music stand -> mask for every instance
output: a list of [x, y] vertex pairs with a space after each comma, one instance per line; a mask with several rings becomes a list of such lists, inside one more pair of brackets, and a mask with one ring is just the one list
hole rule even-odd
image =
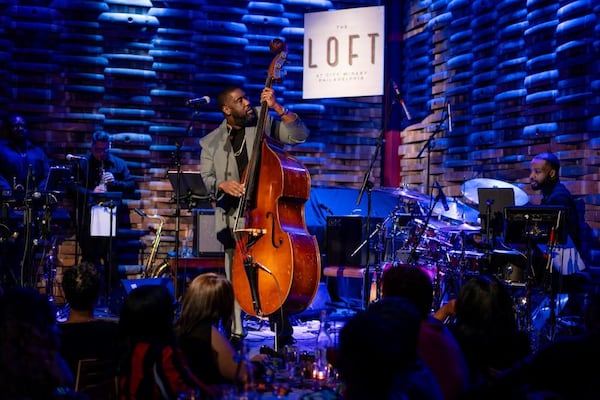
[[72, 172], [70, 168], [62, 166], [54, 166], [49, 169], [47, 178], [45, 184], [44, 191], [46, 192], [61, 193], [65, 192], [69, 183], [72, 182]]
[[206, 202], [209, 200], [210, 196], [205, 184], [199, 171], [180, 171], [180, 185], [177, 184], [177, 171], [171, 169], [167, 174], [174, 191], [179, 186], [179, 193], [175, 193], [174, 196], [175, 201], [180, 202], [184, 202], [188, 204], [188, 208], [196, 208], [199, 202]]
[[[501, 232], [503, 228], [503, 218], [504, 208], [507, 207], [515, 206], [515, 195], [512, 188], [477, 188], [478, 197], [479, 211], [481, 216], [490, 214], [491, 219], [490, 226]], [[481, 219], [482, 225], [486, 222], [484, 218]]]
[[108, 270], [108, 280], [106, 290], [106, 302], [108, 308], [111, 303], [111, 298], [113, 274], [114, 261], [113, 246], [113, 242], [117, 232], [117, 210], [121, 203], [123, 195], [122, 192], [95, 192], [89, 193], [88, 204], [90, 207], [90, 237], [108, 237], [108, 265], [104, 265]]

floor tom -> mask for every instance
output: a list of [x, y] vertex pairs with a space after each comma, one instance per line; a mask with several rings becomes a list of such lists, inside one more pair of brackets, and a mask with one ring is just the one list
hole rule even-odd
[[497, 273], [498, 277], [509, 283], [525, 283], [526, 278], [525, 273], [527, 266], [527, 257], [521, 252], [514, 250], [495, 250], [492, 252], [491, 267]]

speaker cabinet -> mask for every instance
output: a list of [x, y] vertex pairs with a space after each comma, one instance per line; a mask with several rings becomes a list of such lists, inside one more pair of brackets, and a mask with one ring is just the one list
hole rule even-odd
[[[377, 240], [377, 235], [361, 248], [359, 252], [352, 257], [352, 254], [370, 234], [366, 232], [366, 228], [367, 218], [362, 216], [355, 216], [327, 216], [326, 243], [326, 265], [333, 266], [365, 266], [367, 263], [367, 250], [369, 250], [369, 263], [376, 261], [376, 256], [373, 246], [373, 240]], [[383, 222], [383, 218], [377, 217], [371, 217], [369, 223], [371, 232], [375, 229], [377, 225]]]
[[208, 256], [224, 256], [224, 247], [218, 240], [216, 237], [215, 228], [215, 214], [213, 209], [198, 209], [193, 210], [194, 226], [194, 234], [193, 253], [195, 257]]
[[131, 291], [137, 288], [142, 286], [153, 285], [161, 285], [166, 287], [169, 291], [171, 295], [175, 298], [175, 292], [173, 280], [172, 278], [164, 277], [163, 278], [123, 279], [121, 281], [127, 295], [129, 295]]

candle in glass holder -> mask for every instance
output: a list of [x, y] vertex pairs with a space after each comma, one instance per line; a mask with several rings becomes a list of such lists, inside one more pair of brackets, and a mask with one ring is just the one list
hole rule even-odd
[[313, 379], [321, 381], [326, 380], [328, 376], [328, 367], [329, 366], [325, 365], [324, 366], [317, 362], [313, 363], [313, 371], [312, 375]]

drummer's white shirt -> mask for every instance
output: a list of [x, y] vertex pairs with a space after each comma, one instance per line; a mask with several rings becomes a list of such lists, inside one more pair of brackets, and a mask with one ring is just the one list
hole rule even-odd
[[[555, 271], [559, 272], [563, 275], [567, 275], [582, 271], [586, 268], [585, 262], [580, 255], [570, 236], [568, 236], [566, 244], [556, 244], [552, 249], [552, 265]], [[539, 248], [544, 254], [548, 254], [550, 248], [545, 244], [538, 244]]]

